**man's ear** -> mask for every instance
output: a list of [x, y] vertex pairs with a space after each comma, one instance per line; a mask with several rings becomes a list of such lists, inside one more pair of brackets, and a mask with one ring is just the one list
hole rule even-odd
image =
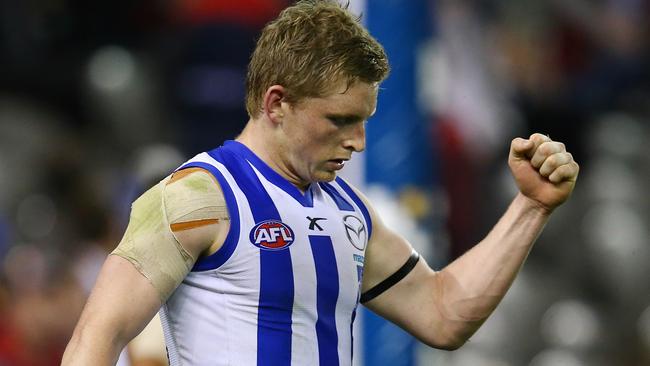
[[264, 110], [263, 111], [267, 118], [274, 123], [281, 123], [284, 116], [283, 104], [286, 104], [286, 90], [283, 86], [279, 85], [271, 85], [267, 90], [264, 96], [263, 103]]

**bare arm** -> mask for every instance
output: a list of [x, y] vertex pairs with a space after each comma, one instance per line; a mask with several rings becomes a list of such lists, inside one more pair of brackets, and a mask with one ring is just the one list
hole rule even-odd
[[62, 361], [62, 365], [114, 365], [117, 361], [119, 354], [126, 344], [142, 330], [159, 309], [161, 305], [158, 293], [148, 280], [127, 260], [118, 256], [110, 255], [104, 264], [66, 350]]
[[[432, 346], [445, 349], [455, 349], [464, 343], [480, 326], [497, 306], [510, 286], [554, 208], [565, 200], [572, 191], [578, 171], [578, 167], [560, 143], [550, 143], [547, 137], [536, 134], [530, 140], [518, 139], [513, 141], [509, 162], [521, 192], [515, 198], [505, 213], [483, 241], [439, 272], [433, 271], [424, 261], [420, 261], [413, 271], [402, 280], [384, 293], [366, 304], [372, 310], [398, 324], [424, 342]], [[388, 229], [373, 213], [375, 220], [373, 234], [366, 258], [367, 263], [364, 277], [363, 290], [367, 290], [388, 276], [403, 264], [411, 250], [409, 244], [401, 237]]]
[[[187, 273], [195, 261], [202, 253], [209, 254], [219, 248], [228, 230], [227, 219], [217, 222], [205, 220], [182, 222], [178, 231], [173, 230], [174, 225], [167, 221], [167, 214], [155, 214], [164, 208], [162, 197], [165, 193], [152, 189], [135, 202], [128, 229], [123, 242], [131, 245], [132, 258], [122, 254], [109, 256], [101, 271], [64, 354], [62, 365], [115, 365], [120, 352], [130, 340], [140, 333]], [[176, 282], [156, 279], [159, 273], [163, 273], [162, 278], [167, 273], [177, 276]], [[175, 270], [166, 272], [154, 267], [159, 264]], [[155, 259], [146, 259], [147, 255], [152, 255]], [[174, 253], [174, 245], [180, 245]], [[165, 255], [167, 259], [156, 258]], [[173, 265], [166, 261], [176, 261]]]

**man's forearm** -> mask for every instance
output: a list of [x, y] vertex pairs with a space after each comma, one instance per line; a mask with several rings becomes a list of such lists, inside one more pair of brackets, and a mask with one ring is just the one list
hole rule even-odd
[[518, 194], [505, 213], [487, 236], [477, 245], [438, 273], [439, 289], [442, 293], [438, 294], [440, 311], [464, 339], [472, 335], [491, 313], [504, 296], [520, 269], [539, 234], [548, 220], [550, 213], [520, 194]]

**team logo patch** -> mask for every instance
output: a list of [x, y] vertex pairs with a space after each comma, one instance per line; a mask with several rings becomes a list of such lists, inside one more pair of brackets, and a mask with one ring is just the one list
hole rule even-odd
[[252, 243], [253, 244], [261, 249], [268, 250], [279, 250], [289, 247], [293, 242], [295, 237], [291, 228], [287, 225], [277, 220], [268, 220], [257, 224], [251, 231], [249, 237]]
[[364, 250], [366, 245], [367, 237], [367, 232], [365, 226], [361, 220], [357, 217], [353, 215], [348, 215], [343, 218], [344, 227], [345, 225], [346, 234], [350, 242], [356, 249], [360, 250]]

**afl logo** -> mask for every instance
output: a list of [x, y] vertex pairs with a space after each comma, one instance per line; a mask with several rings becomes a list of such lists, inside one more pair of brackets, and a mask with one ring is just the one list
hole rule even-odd
[[294, 233], [290, 227], [280, 221], [274, 220], [268, 220], [257, 224], [251, 231], [249, 236], [252, 243], [261, 249], [268, 250], [280, 250], [285, 248], [292, 244], [294, 240]]

